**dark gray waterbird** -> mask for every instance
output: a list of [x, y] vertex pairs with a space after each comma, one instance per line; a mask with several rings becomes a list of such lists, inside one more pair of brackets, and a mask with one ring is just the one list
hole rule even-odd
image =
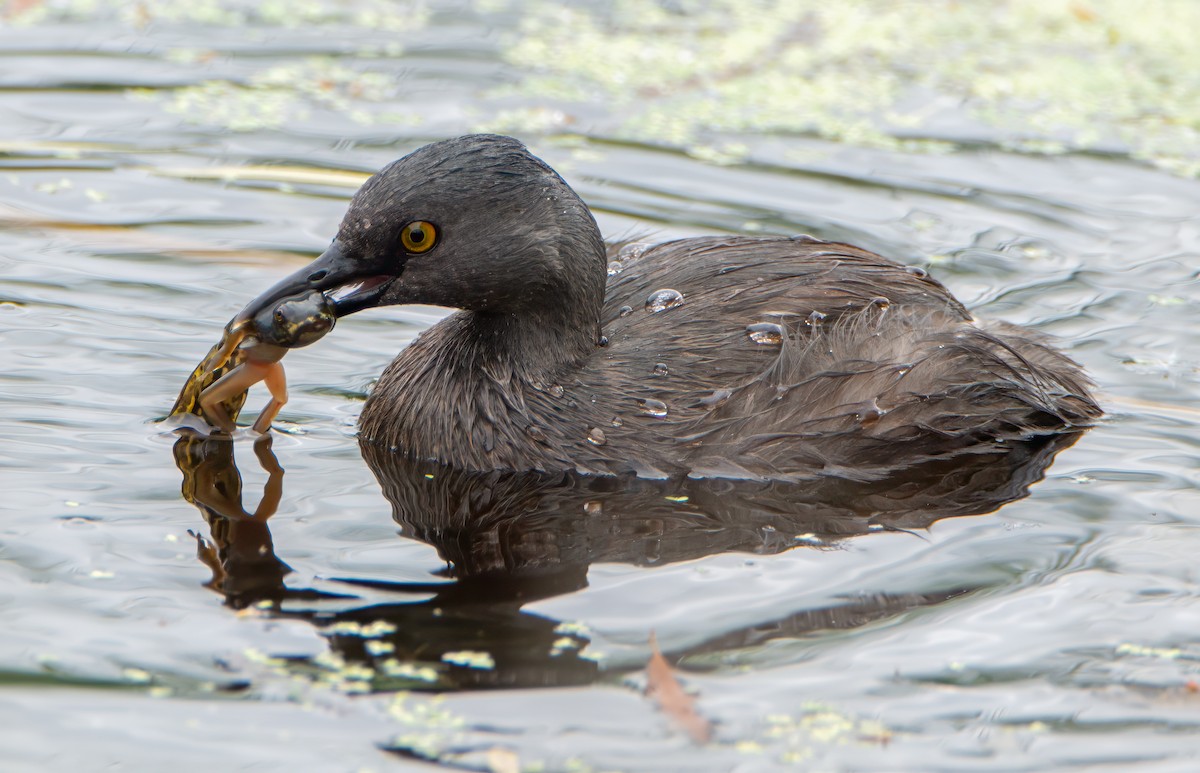
[[535, 470], [807, 480], [822, 477], [875, 481], [927, 462], [1001, 450], [1006, 443], [1078, 430], [1101, 414], [1080, 367], [1034, 332], [1001, 324], [979, 324], [942, 284], [925, 274], [853, 246], [805, 237], [708, 237], [683, 239], [647, 247], [606, 245], [586, 204], [551, 168], [511, 137], [473, 135], [427, 145], [385, 167], [358, 190], [331, 246], [318, 259], [251, 302], [244, 315], [313, 289], [331, 293], [338, 317], [379, 305], [419, 303], [459, 308], [404, 349], [384, 372], [360, 415], [360, 439], [410, 456], [471, 470]]

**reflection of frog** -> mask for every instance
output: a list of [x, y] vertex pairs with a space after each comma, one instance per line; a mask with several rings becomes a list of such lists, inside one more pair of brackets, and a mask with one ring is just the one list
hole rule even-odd
[[252, 427], [255, 432], [264, 433], [287, 400], [286, 378], [280, 361], [289, 349], [305, 346], [318, 340], [334, 326], [335, 318], [332, 303], [320, 292], [314, 291], [306, 295], [288, 298], [250, 318], [237, 317], [226, 327], [221, 342], [210, 351], [185, 384], [171, 412], [172, 416], [184, 413], [200, 415], [221, 430], [231, 433], [235, 427], [234, 422], [248, 388], [261, 381], [265, 383], [273, 396]]
[[259, 504], [252, 514], [243, 505], [243, 483], [241, 474], [234, 462], [234, 444], [194, 434], [184, 434], [174, 445], [175, 461], [184, 476], [182, 490], [183, 497], [200, 509], [209, 526], [211, 538], [206, 539], [195, 533], [199, 558], [214, 572], [207, 586], [224, 595], [231, 606], [240, 609], [264, 599], [278, 600], [287, 593], [282, 579], [293, 570], [275, 556], [267, 520], [274, 514], [281, 500], [284, 470], [271, 450], [272, 437], [267, 433], [254, 442], [254, 452], [262, 468], [268, 475]]

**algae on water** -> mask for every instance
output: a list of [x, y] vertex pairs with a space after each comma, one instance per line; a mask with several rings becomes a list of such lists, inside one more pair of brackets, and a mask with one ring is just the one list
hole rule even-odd
[[[803, 135], [848, 144], [917, 152], [945, 152], [980, 143], [1023, 153], [1097, 152], [1130, 156], [1183, 176], [1200, 177], [1200, 46], [1195, 45], [1200, 3], [1189, 0], [717, 0], [614, 0], [605, 4], [551, 0], [474, 0], [475, 25], [496, 31], [493, 53], [504, 87], [481, 86], [467, 109], [474, 117], [438, 131], [488, 130], [567, 137], [578, 134], [679, 148], [712, 163], [734, 163], [748, 156], [754, 135]], [[439, 45], [435, 15], [459, 18], [472, 6], [446, 0], [266, 0], [164, 0], [154, 3], [104, 4], [89, 0], [6, 3], [0, 24], [29, 25], [92, 21], [123, 25], [133, 34], [153, 36], [171, 25], [205, 25], [256, 37], [284, 29], [327, 30], [331, 41], [352, 41], [368, 32], [388, 31], [386, 39], [325, 55], [281, 51], [268, 62], [229, 51], [250, 73], [239, 79], [203, 77], [214, 51], [168, 50], [162, 56], [178, 65], [193, 64], [201, 78], [175, 87], [134, 90], [184, 121], [243, 131], [280, 128], [320, 116], [327, 126], [391, 126], [405, 131], [419, 120], [419, 112], [403, 109], [404, 45], [418, 39], [424, 48]]]
[[1200, 176], [1200, 49], [1193, 33], [1200, 28], [1200, 3], [1171, 0], [1141, 4], [1119, 0], [683, 0], [582, 5], [537, 0], [506, 5], [523, 18], [504, 55], [523, 75], [507, 92], [531, 103], [483, 122], [492, 129], [545, 130], [544, 117], [553, 111], [570, 116], [572, 104], [607, 105], [619, 118], [611, 130], [619, 138], [670, 145], [715, 155], [726, 135], [803, 134], [851, 144], [920, 151], [944, 151], [962, 143], [989, 142], [1021, 152], [1052, 153], [1079, 150], [1124, 153], [1184, 176]]

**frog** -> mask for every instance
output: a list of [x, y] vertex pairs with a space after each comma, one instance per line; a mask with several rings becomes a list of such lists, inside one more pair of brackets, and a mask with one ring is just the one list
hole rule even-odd
[[307, 294], [287, 297], [253, 315], [239, 313], [225, 327], [221, 338], [190, 375], [169, 415], [193, 414], [199, 416], [220, 432], [232, 434], [236, 428], [235, 420], [243, 405], [250, 387], [260, 382], [267, 386], [272, 397], [251, 428], [260, 435], [269, 431], [273, 420], [288, 400], [286, 378], [281, 361], [288, 351], [314, 343], [333, 329], [336, 319], [333, 303], [321, 292], [313, 291]]

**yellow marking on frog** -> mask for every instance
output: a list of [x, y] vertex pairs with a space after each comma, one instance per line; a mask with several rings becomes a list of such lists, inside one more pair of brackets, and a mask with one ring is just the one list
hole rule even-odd
[[244, 309], [226, 326], [221, 339], [194, 370], [183, 387], [170, 415], [191, 414], [200, 417], [210, 425], [228, 433], [235, 431], [238, 413], [244, 405], [248, 389], [261, 381], [268, 389], [272, 397], [252, 427], [255, 432], [268, 433], [272, 421], [288, 400], [286, 377], [281, 361], [290, 349], [312, 343], [333, 328], [336, 316], [332, 303], [319, 291], [312, 291], [302, 297], [284, 299], [252, 315]]
[[[246, 321], [234, 319], [225, 328], [220, 341], [213, 346], [187, 379], [169, 415], [193, 414], [212, 424], [212, 418], [204, 413], [199, 402], [203, 391], [227, 373], [242, 364], [246, 358], [246, 351], [238, 347], [246, 335]], [[247, 398], [247, 390], [220, 403], [232, 420], [236, 420]]]

